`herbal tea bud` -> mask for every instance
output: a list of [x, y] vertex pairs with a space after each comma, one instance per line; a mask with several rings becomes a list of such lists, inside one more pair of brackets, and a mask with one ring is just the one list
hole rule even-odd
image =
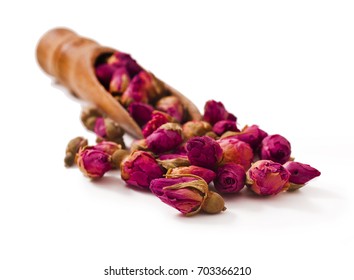
[[149, 121], [152, 119], [152, 114], [154, 110], [154, 109], [151, 105], [139, 102], [133, 102], [129, 105], [128, 110], [128, 111], [130, 115], [138, 124], [138, 125], [142, 127], [143, 126]]
[[131, 154], [124, 159], [120, 166], [121, 170], [121, 178], [129, 185], [145, 189], [148, 189], [151, 181], [154, 179], [159, 178], [163, 176], [163, 172], [153, 156], [150, 153], [142, 151], [136, 151]]
[[66, 148], [66, 155], [64, 160], [66, 168], [67, 167], [69, 167], [73, 165], [74, 164], [76, 155], [80, 148], [84, 147], [88, 145], [88, 140], [82, 137], [77, 137], [71, 140], [70, 140]]
[[125, 131], [118, 124], [112, 120], [108, 118], [104, 118], [100, 117], [102, 118], [97, 118], [95, 124], [94, 131], [96, 135], [104, 139], [109, 140], [120, 138], [124, 135]]
[[244, 169], [241, 165], [234, 163], [227, 163], [218, 167], [216, 173], [216, 177], [214, 181], [214, 186], [217, 191], [221, 193], [236, 193], [240, 191], [245, 186], [246, 174]]
[[167, 175], [186, 175], [190, 174], [198, 176], [205, 180], [208, 184], [212, 181], [213, 181], [216, 175], [215, 172], [209, 169], [193, 165], [189, 165], [191, 166], [183, 166], [172, 168], [168, 170]]
[[224, 199], [217, 193], [212, 191], [209, 191], [205, 200], [202, 205], [202, 210], [207, 213], [210, 214], [216, 214], [226, 210]]
[[261, 159], [270, 160], [283, 164], [289, 160], [290, 159], [291, 151], [291, 146], [288, 140], [284, 137], [280, 135], [276, 134], [274, 135], [270, 135], [266, 137], [262, 140], [260, 153], [260, 157]]
[[226, 120], [234, 120], [236, 123], [236, 117], [233, 115], [228, 113], [224, 106], [221, 102], [217, 102], [214, 100], [210, 100], [208, 101], [207, 101], [204, 107], [204, 113], [203, 120], [208, 122], [212, 125], [213, 125], [219, 121]]
[[110, 159], [110, 155], [100, 150], [96, 150], [92, 147], [85, 147], [80, 149], [77, 155], [76, 161], [79, 168], [83, 173], [86, 176], [93, 179], [97, 178], [101, 178], [106, 172], [112, 169], [111, 161]]
[[117, 150], [121, 150], [122, 148], [122, 146], [121, 145], [111, 141], [103, 141], [93, 146], [93, 149], [102, 151], [110, 155], [111, 157]]
[[307, 164], [299, 163], [301, 162], [288, 161], [283, 165], [286, 170], [290, 173], [289, 182], [290, 182], [290, 186], [288, 190], [290, 191], [298, 189], [302, 187], [309, 181], [316, 177], [320, 176], [321, 172]]
[[180, 125], [176, 123], [165, 123], [156, 130], [146, 138], [146, 142], [148, 149], [157, 154], [160, 154], [174, 149], [180, 145], [183, 141], [182, 134], [182, 130]]
[[235, 121], [225, 120], [221, 120], [223, 121], [218, 121], [218, 122], [214, 124], [213, 128], [213, 132], [220, 136], [221, 135], [227, 131], [229, 131], [238, 132], [239, 130], [237, 127], [236, 123]]
[[204, 136], [204, 135], [212, 130], [212, 126], [207, 122], [203, 121], [187, 121], [182, 127], [184, 137], [188, 140], [189, 139], [196, 136]]
[[130, 103], [135, 102], [148, 103], [149, 101], [148, 92], [149, 82], [145, 78], [144, 72], [142, 71], [132, 79], [127, 88], [121, 97], [121, 102], [124, 106], [129, 107]]
[[174, 118], [180, 123], [182, 122], [183, 118], [184, 110], [183, 106], [178, 97], [174, 96], [165, 96], [167, 97], [163, 97], [157, 102], [156, 107], [157, 110], [164, 112], [168, 114]]
[[131, 79], [141, 71], [143, 70], [142, 68], [129, 54], [121, 52], [115, 52], [113, 55], [108, 58], [107, 63], [108, 64], [113, 66], [117, 68], [120, 67], [124, 67], [128, 72]]
[[110, 81], [109, 88], [109, 92], [111, 92], [113, 94], [117, 94], [121, 95], [127, 88], [130, 82], [129, 74], [126, 69], [121, 67], [122, 68], [117, 68], [114, 72]]
[[95, 67], [95, 73], [97, 78], [102, 85], [108, 90], [110, 85], [111, 80], [114, 72], [115, 72], [116, 69], [117, 68], [112, 65], [111, 65], [104, 63], [105, 64], [101, 64]]
[[223, 152], [219, 144], [213, 139], [209, 137], [205, 136], [196, 137], [189, 139], [186, 145], [187, 154], [188, 158], [192, 165], [203, 167], [214, 170], [219, 162], [221, 161]]
[[227, 163], [234, 163], [239, 164], [246, 170], [250, 167], [253, 160], [253, 151], [249, 144], [246, 143], [237, 139], [229, 138], [223, 138], [225, 139], [221, 139], [217, 140], [217, 141], [222, 149], [223, 153], [223, 157], [222, 160], [221, 165]]
[[150, 119], [143, 128], [142, 131], [144, 138], [146, 138], [158, 128], [162, 125], [168, 122], [170, 122], [172, 121], [172, 117], [165, 113], [158, 111], [153, 111]]
[[289, 181], [290, 174], [281, 164], [274, 162], [270, 160], [259, 160], [253, 164], [251, 168], [247, 171], [246, 176], [246, 183], [249, 188], [255, 193], [261, 196], [266, 196], [278, 194], [280, 192], [287, 190]]

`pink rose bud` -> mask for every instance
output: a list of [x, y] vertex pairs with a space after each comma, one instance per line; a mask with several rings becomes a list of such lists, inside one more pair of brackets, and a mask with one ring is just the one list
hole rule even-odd
[[216, 175], [214, 171], [201, 167], [193, 165], [189, 166], [181, 167], [178, 167], [169, 169], [167, 174], [170, 175], [186, 175], [191, 174], [196, 175], [204, 179], [207, 183], [208, 184], [214, 179]]
[[282, 136], [277, 134], [273, 135], [270, 135], [264, 138], [262, 141], [261, 145], [260, 158], [263, 159], [271, 160], [279, 163], [282, 164], [286, 162], [290, 159], [291, 151], [291, 146], [288, 140]]
[[224, 106], [221, 102], [217, 102], [214, 100], [210, 100], [208, 101], [207, 101], [204, 107], [204, 113], [203, 120], [207, 121], [208, 122], [212, 125], [213, 125], [219, 121], [224, 120], [228, 120], [230, 116], [230, 120], [234, 120], [236, 123], [236, 118], [234, 115], [230, 115], [227, 111]]
[[199, 212], [206, 197], [208, 190], [208, 186], [204, 180], [192, 177], [180, 177], [176, 178], [166, 178], [156, 179], [151, 182], [150, 187], [151, 192], [157, 196], [160, 200], [176, 209], [186, 216], [190, 216], [195, 214]]
[[108, 140], [112, 140], [123, 136], [125, 132], [119, 125], [112, 120], [108, 118], [98, 117], [95, 122], [94, 131], [98, 137]]
[[221, 120], [223, 121], [218, 121], [218, 122], [214, 124], [213, 128], [213, 132], [220, 136], [221, 135], [227, 131], [229, 131], [238, 132], [239, 130], [237, 127], [236, 123], [235, 121], [225, 120]]
[[181, 123], [183, 119], [184, 111], [183, 105], [182, 104], [179, 99], [175, 96], [165, 96], [167, 97], [163, 97], [157, 102], [156, 107], [156, 109], [166, 113], [173, 117], [174, 118], [179, 122]]
[[178, 147], [183, 141], [182, 134], [182, 130], [180, 125], [176, 123], [167, 123], [162, 125], [156, 130], [146, 138], [146, 142], [148, 149], [157, 154], [160, 154], [165, 152], [170, 151]]
[[121, 170], [121, 178], [129, 185], [145, 189], [149, 189], [150, 182], [154, 179], [163, 177], [163, 172], [153, 156], [150, 153], [142, 151], [136, 151], [124, 159], [120, 166]]
[[117, 68], [113, 74], [109, 85], [109, 92], [116, 94], [122, 94], [127, 88], [130, 82], [130, 79], [129, 74], [125, 68], [121, 67], [119, 68]]
[[211, 131], [212, 130], [212, 126], [207, 122], [203, 121], [188, 121], [182, 126], [183, 134], [186, 139], [189, 139], [196, 136], [204, 136], [206, 133]]
[[148, 86], [147, 82], [148, 83], [145, 79], [143, 74], [141, 74], [145, 72], [141, 72], [133, 78], [126, 89], [121, 97], [121, 101], [123, 105], [127, 107], [130, 103], [135, 102], [149, 103], [147, 102], [149, 101], [147, 88]]
[[108, 59], [107, 63], [116, 67], [124, 67], [128, 72], [130, 76], [131, 79], [141, 71], [143, 70], [139, 64], [128, 54], [121, 52], [116, 52]]
[[213, 139], [209, 137], [205, 136], [196, 137], [189, 139], [186, 145], [187, 154], [188, 158], [192, 165], [203, 167], [214, 170], [219, 162], [221, 161], [223, 152], [219, 144]]
[[294, 188], [292, 189], [297, 189], [301, 187], [309, 181], [316, 177], [320, 176], [321, 172], [307, 164], [303, 164], [299, 162], [289, 161], [283, 165], [284, 167], [290, 174], [289, 182], [293, 185], [298, 185], [296, 186], [290, 186]]
[[103, 63], [105, 64], [101, 64], [95, 67], [95, 72], [96, 76], [102, 85], [107, 89], [109, 89], [110, 84], [114, 71], [115, 73], [116, 67], [113, 66], [108, 64]]
[[257, 150], [262, 141], [268, 134], [262, 130], [256, 125], [251, 125], [253, 126], [247, 126], [243, 128], [241, 132], [236, 132], [226, 133], [221, 137], [224, 138], [234, 138], [240, 140], [249, 144], [255, 152]]
[[216, 173], [216, 177], [214, 181], [214, 186], [217, 191], [221, 193], [236, 193], [240, 191], [245, 186], [246, 174], [244, 169], [241, 165], [234, 163], [226, 163], [225, 165], [219, 166]]
[[79, 168], [86, 177], [93, 178], [100, 178], [108, 171], [112, 169], [112, 166], [110, 160], [110, 155], [100, 150], [97, 150], [92, 147], [85, 146], [78, 152], [76, 161]]
[[151, 120], [143, 127], [142, 132], [142, 133], [145, 139], [146, 138], [153, 132], [162, 125], [166, 123], [171, 121], [172, 119], [168, 114], [158, 111], [153, 111]]
[[247, 172], [246, 177], [247, 175], [246, 183], [249, 188], [254, 192], [259, 195], [264, 196], [273, 195], [277, 194], [282, 191], [287, 190], [290, 174], [281, 164], [274, 162], [270, 160], [260, 160], [255, 162], [252, 166]]
[[221, 139], [217, 140], [221, 147], [223, 152], [223, 156], [222, 161], [220, 164], [230, 163], [230, 162], [234, 163], [239, 164], [246, 170], [250, 167], [253, 160], [253, 155], [254, 157], [253, 151], [249, 144], [246, 143], [237, 139], [229, 138], [223, 138], [225, 139]]
[[114, 142], [108, 141], [103, 141], [99, 143], [92, 147], [95, 150], [99, 150], [104, 152], [110, 155], [111, 156], [118, 150], [122, 149], [122, 147], [121, 145]]
[[152, 117], [152, 113], [154, 109], [151, 105], [139, 102], [133, 102], [129, 105], [128, 110], [128, 111], [131, 116], [141, 127], [145, 125], [148, 121], [150, 121]]

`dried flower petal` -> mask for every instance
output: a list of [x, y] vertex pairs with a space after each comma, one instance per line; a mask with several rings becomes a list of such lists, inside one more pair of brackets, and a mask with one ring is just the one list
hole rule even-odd
[[167, 97], [163, 97], [157, 102], [156, 107], [156, 109], [166, 113], [173, 117], [174, 118], [179, 122], [181, 123], [183, 119], [184, 111], [183, 105], [182, 104], [179, 99], [175, 96], [165, 96]]
[[129, 105], [128, 110], [128, 111], [131, 116], [141, 127], [145, 125], [146, 123], [152, 119], [152, 114], [154, 110], [154, 109], [151, 105], [139, 102], [133, 102]]
[[158, 158], [157, 161], [160, 165], [161, 166], [166, 169], [174, 168], [184, 166], [189, 166], [190, 164], [189, 160], [188, 160], [187, 156], [180, 155], [174, 154], [166, 154], [168, 155], [163, 155]]
[[273, 195], [277, 194], [282, 191], [287, 190], [290, 174], [281, 164], [274, 162], [270, 160], [260, 160], [255, 162], [252, 166], [248, 171], [246, 175], [247, 176], [246, 183], [249, 188], [254, 192], [259, 195], [264, 196]]
[[108, 90], [109, 88], [110, 82], [114, 73], [116, 69], [117, 68], [112, 65], [111, 65], [104, 63], [105, 64], [101, 64], [95, 67], [95, 73], [97, 78], [102, 85]]
[[115, 70], [110, 81], [109, 88], [109, 92], [116, 94], [122, 94], [127, 88], [130, 82], [129, 74], [125, 68], [121, 67]]
[[114, 142], [110, 141], [103, 141], [99, 143], [92, 147], [93, 149], [102, 151], [110, 155], [111, 156], [118, 150], [122, 149], [122, 146]]
[[142, 68], [129, 54], [121, 52], [116, 52], [108, 59], [107, 63], [115, 67], [124, 67], [128, 72], [130, 76], [131, 79], [141, 71], [143, 70]]
[[145, 75], [146, 72], [142, 71], [132, 79], [128, 86], [128, 87], [124, 92], [121, 98], [121, 102], [125, 107], [129, 106], [129, 104], [133, 102], [137, 102], [148, 103], [149, 101], [148, 91], [150, 86], [151, 86]]
[[279, 163], [282, 164], [286, 162], [290, 159], [291, 151], [291, 146], [288, 140], [284, 137], [280, 135], [276, 134], [274, 135], [270, 135], [264, 138], [262, 141], [261, 145], [260, 158], [263, 159], [271, 160]]
[[162, 125], [166, 123], [171, 121], [172, 119], [168, 114], [158, 111], [153, 111], [151, 119], [144, 127], [142, 130], [142, 133], [145, 138], [146, 138], [153, 132]]
[[167, 175], [186, 175], [191, 174], [196, 175], [202, 178], [209, 184], [214, 179], [216, 175], [214, 171], [201, 167], [193, 165], [189, 165], [191, 166], [183, 166], [172, 168], [168, 170]]
[[223, 121], [218, 121], [218, 122], [214, 124], [213, 128], [213, 132], [220, 136], [221, 135], [227, 131], [229, 131], [238, 132], [239, 130], [237, 127], [236, 123], [235, 121], [227, 120], [221, 120]]
[[214, 100], [211, 100], [207, 101], [204, 107], [204, 113], [203, 120], [208, 122], [212, 125], [213, 125], [219, 121], [224, 120], [234, 120], [236, 123], [236, 117], [228, 112], [225, 108], [222, 102], [217, 102]]
[[162, 125], [156, 130], [146, 138], [146, 142], [148, 149], [157, 154], [160, 154], [174, 149], [180, 145], [183, 141], [182, 134], [182, 130], [179, 124], [173, 123], [167, 123]]
[[76, 161], [79, 168], [83, 173], [86, 176], [90, 178], [100, 178], [108, 171], [112, 169], [112, 166], [110, 160], [110, 155], [102, 151], [94, 149], [95, 148], [87, 146], [79, 150]]
[[214, 185], [216, 190], [221, 193], [236, 193], [240, 191], [245, 186], [246, 174], [244, 169], [241, 165], [234, 163], [227, 163], [217, 168], [216, 177], [214, 181]]

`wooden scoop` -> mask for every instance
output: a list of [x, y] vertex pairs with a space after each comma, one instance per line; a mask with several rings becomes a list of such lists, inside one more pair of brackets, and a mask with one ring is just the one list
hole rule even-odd
[[[131, 136], [138, 138], [143, 138], [142, 133], [138, 124], [132, 119], [127, 111], [104, 87], [98, 80], [95, 74], [94, 64], [99, 56], [106, 54], [112, 54], [118, 50], [102, 46], [90, 39], [82, 37], [70, 30], [63, 28], [57, 28], [49, 31], [40, 39], [37, 48], [37, 59], [39, 64], [45, 72], [54, 77], [62, 84], [82, 99], [92, 103], [105, 113], [113, 120], [123, 127]], [[201, 115], [195, 105], [186, 97], [165, 83], [163, 83], [168, 91], [173, 95], [178, 97], [192, 120], [201, 120]]]

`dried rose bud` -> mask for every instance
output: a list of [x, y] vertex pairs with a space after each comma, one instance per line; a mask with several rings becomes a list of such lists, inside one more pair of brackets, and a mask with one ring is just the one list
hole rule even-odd
[[265, 131], [261, 130], [257, 125], [253, 125], [251, 126], [247, 126], [243, 128], [241, 132], [227, 132], [223, 134], [221, 138], [232, 138], [240, 140], [247, 143], [251, 146], [254, 151], [256, 151], [264, 138], [268, 135]]
[[234, 115], [230, 115], [227, 111], [224, 106], [221, 102], [217, 102], [214, 100], [211, 100], [207, 101], [204, 107], [204, 113], [203, 120], [208, 122], [212, 125], [213, 125], [219, 121], [224, 120], [228, 120], [230, 116], [230, 120], [234, 120], [236, 123], [236, 118]]
[[218, 121], [218, 122], [214, 124], [213, 128], [213, 132], [220, 136], [221, 135], [227, 131], [229, 131], [238, 132], [239, 130], [237, 127], [236, 123], [235, 121], [227, 120], [221, 120], [223, 121]]
[[134, 186], [145, 189], [148, 189], [151, 181], [154, 179], [159, 178], [163, 176], [163, 172], [153, 156], [150, 153], [142, 151], [136, 151], [131, 154], [122, 161], [121, 166], [121, 176], [124, 181], [129, 185]]
[[221, 139], [217, 140], [217, 141], [222, 149], [223, 153], [223, 155], [222, 162], [219, 164], [223, 164], [232, 162], [240, 165], [243, 166], [244, 170], [246, 170], [250, 167], [253, 160], [253, 151], [249, 144], [246, 143], [237, 139], [227, 138], [223, 139]]
[[146, 142], [148, 149], [157, 154], [160, 154], [174, 149], [180, 145], [183, 141], [182, 134], [182, 129], [180, 125], [176, 123], [166, 123], [161, 126], [146, 138]]
[[136, 75], [141, 71], [143, 70], [142, 68], [129, 54], [121, 52], [115, 52], [112, 56], [108, 58], [107, 63], [115, 67], [124, 67], [128, 72], [131, 78], [132, 78]]
[[216, 175], [214, 171], [201, 167], [193, 165], [189, 165], [191, 166], [184, 166], [172, 168], [168, 170], [167, 175], [181, 175], [192, 174], [200, 177], [204, 179], [207, 183], [208, 184], [214, 179]]
[[281, 164], [274, 162], [270, 160], [259, 160], [253, 164], [251, 168], [247, 171], [246, 176], [246, 183], [249, 188], [254, 192], [259, 195], [264, 196], [273, 195], [277, 194], [282, 191], [287, 190], [290, 174]]
[[133, 78], [126, 89], [121, 97], [121, 102], [125, 107], [129, 106], [129, 104], [133, 102], [137, 102], [148, 103], [149, 99], [148, 94], [148, 88], [149, 86], [148, 81], [145, 80], [145, 76], [142, 74], [146, 72], [141, 72]]
[[245, 186], [246, 174], [244, 169], [241, 165], [234, 163], [227, 163], [218, 167], [216, 173], [216, 177], [214, 181], [214, 186], [217, 191], [221, 193], [236, 193], [240, 191]]
[[123, 136], [125, 132], [117, 123], [112, 120], [108, 118], [102, 118], [102, 117], [96, 119], [95, 128], [94, 126], [94, 131], [96, 135], [102, 138], [107, 140], [111, 140], [122, 137]]
[[93, 149], [102, 151], [110, 155], [111, 156], [118, 150], [122, 149], [122, 146], [114, 142], [110, 141], [103, 141], [93, 146]]
[[130, 151], [123, 149], [119, 149], [114, 152], [111, 158], [112, 165], [116, 168], [120, 168], [121, 163], [123, 162], [125, 158], [129, 156], [130, 152]]
[[181, 123], [183, 119], [184, 109], [182, 104], [179, 99], [175, 96], [165, 96], [167, 97], [163, 97], [157, 102], [156, 107], [156, 109], [166, 113], [173, 117], [174, 118], [179, 122]]
[[132, 143], [130, 148], [131, 152], [140, 151], [146, 151], [148, 150], [146, 142], [146, 139], [141, 139], [137, 140], [134, 140]]
[[110, 159], [110, 155], [100, 150], [97, 150], [92, 147], [87, 146], [80, 149], [77, 155], [76, 161], [79, 168], [83, 173], [86, 176], [93, 179], [97, 178], [101, 178], [106, 172], [112, 169], [112, 167]]
[[302, 187], [309, 181], [316, 177], [320, 176], [321, 172], [307, 164], [300, 163], [300, 162], [289, 161], [282, 165], [284, 166], [284, 167], [290, 174], [289, 180], [290, 184], [289, 191], [298, 189]]
[[206, 133], [211, 131], [212, 130], [212, 126], [207, 122], [203, 121], [189, 121], [185, 123], [182, 128], [184, 137], [188, 140], [189, 139], [196, 136], [204, 136]]
[[202, 210], [207, 213], [212, 214], [217, 214], [221, 212], [221, 211], [225, 211], [226, 209], [225, 205], [224, 200], [218, 193], [211, 191], [209, 191], [205, 200], [203, 204], [202, 205]]
[[282, 164], [286, 162], [290, 159], [291, 151], [291, 146], [288, 140], [282, 136], [277, 134], [273, 135], [270, 135], [264, 138], [262, 141], [261, 145], [260, 158], [263, 159], [271, 160], [279, 163]]
[[219, 144], [213, 139], [209, 137], [205, 136], [196, 137], [189, 139], [186, 145], [187, 154], [188, 158], [192, 165], [203, 167], [214, 170], [219, 162], [221, 161], [223, 152]]
[[105, 64], [101, 64], [95, 67], [95, 73], [97, 78], [102, 85], [108, 90], [110, 85], [111, 80], [114, 72], [115, 72], [116, 69], [117, 68], [112, 65], [111, 65], [104, 63]]
[[81, 120], [84, 125], [88, 130], [93, 131], [96, 120], [98, 117], [102, 117], [102, 114], [97, 108], [93, 107], [86, 107], [82, 109], [81, 116], [80, 115]]
[[154, 110], [154, 109], [151, 105], [139, 102], [133, 102], [129, 105], [128, 110], [128, 111], [131, 116], [141, 127], [145, 125], [146, 123], [152, 119], [152, 114]]
[[151, 119], [143, 128], [142, 131], [144, 138], [146, 138], [153, 132], [162, 125], [173, 120], [172, 119], [168, 114], [158, 111], [153, 111]]
[[158, 158], [157, 161], [160, 165], [161, 166], [166, 169], [174, 168], [184, 166], [189, 166], [190, 164], [189, 160], [188, 160], [187, 156], [175, 154], [169, 154], [167, 155], [163, 155]]
[[186, 216], [190, 216], [196, 214], [200, 211], [208, 190], [206, 183], [204, 180], [191, 177], [181, 177], [177, 178], [164, 178], [156, 179], [151, 181], [150, 188], [151, 192], [157, 196], [161, 201], [173, 207], [179, 211]]
[[119, 68], [117, 68], [113, 74], [109, 85], [109, 92], [116, 94], [122, 94], [127, 88], [130, 82], [129, 74], [127, 70], [125, 68], [121, 67]]
[[80, 148], [84, 147], [88, 145], [88, 140], [82, 137], [77, 137], [71, 140], [70, 140], [66, 148], [66, 155], [64, 161], [66, 167], [69, 167], [73, 165], [74, 164], [76, 155]]

